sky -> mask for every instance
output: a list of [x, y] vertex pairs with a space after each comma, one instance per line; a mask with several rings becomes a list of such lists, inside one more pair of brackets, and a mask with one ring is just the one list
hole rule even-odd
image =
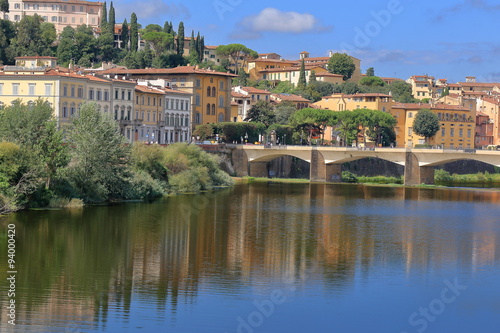
[[311, 57], [328, 56], [329, 51], [345, 52], [361, 60], [361, 68], [363, 73], [370, 67], [374, 67], [376, 76], [406, 79], [413, 75], [431, 75], [438, 79], [446, 79], [450, 82], [465, 81], [465, 76], [476, 76], [478, 82], [500, 82], [500, 4], [494, 0], [342, 0], [319, 1], [289, 0], [261, 1], [257, 0], [189, 0], [185, 1], [145, 0], [115, 0], [116, 22], [130, 21], [130, 13], [135, 12], [142, 26], [153, 23], [163, 26], [165, 21], [172, 21], [176, 30], [180, 21], [184, 22], [187, 37], [193, 29], [205, 35], [205, 45], [217, 45], [233, 43], [240, 43], [260, 53], [279, 53], [284, 59], [297, 60], [301, 51], [308, 51]]

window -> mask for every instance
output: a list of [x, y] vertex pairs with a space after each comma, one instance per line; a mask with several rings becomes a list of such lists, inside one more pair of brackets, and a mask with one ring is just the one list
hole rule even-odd
[[94, 91], [95, 90], [91, 89], [89, 91], [89, 100], [94, 100]]
[[30, 96], [34, 96], [35, 94], [35, 88], [36, 84], [32, 83], [31, 82], [28, 86], [28, 93]]
[[445, 136], [445, 132], [446, 132], [444, 127], [442, 127], [441, 130], [441, 136], [444, 137]]
[[148, 95], [148, 100], [147, 105], [150, 105], [150, 97]]
[[3, 95], [3, 83], [0, 83], [0, 95]]
[[72, 17], [71, 23], [74, 23], [72, 24], [77, 23], [75, 21], [75, 17]]
[[153, 106], [156, 106], [156, 97], [153, 97]]
[[131, 101], [132, 99], [132, 94], [131, 90], [128, 90], [128, 100]]
[[470, 138], [471, 138], [471, 129], [468, 129], [467, 132], [467, 137]]
[[201, 84], [201, 82], [198, 78], [196, 81], [196, 88], [200, 88]]
[[14, 15], [14, 19], [15, 21], [19, 21], [20, 19], [20, 15]]
[[200, 123], [201, 121], [200, 113], [197, 112], [195, 115], [194, 120], [195, 123]]
[[210, 97], [211, 95], [211, 87], [207, 87], [207, 97]]
[[30, 4], [26, 4], [25, 2], [24, 7], [24, 9], [27, 10], [31, 9], [30, 8]]
[[121, 92], [121, 99], [124, 100], [125, 100], [125, 92], [123, 89]]
[[83, 98], [84, 93], [82, 92], [84, 91], [83, 88], [84, 87], [78, 87], [78, 96], [79, 98]]
[[176, 101], [176, 105], [175, 109], [178, 110], [179, 110], [179, 100], [178, 99], [174, 100]]
[[195, 105], [198, 106], [200, 105], [200, 96], [198, 93], [195, 97]]
[[210, 114], [215, 115], [216, 113], [216, 105], [214, 104], [212, 104], [212, 113]]
[[412, 118], [413, 117], [413, 113], [411, 112], [408, 113], [408, 118]]
[[71, 85], [71, 97], [75, 97], [75, 86], [73, 85]]
[[183, 111], [184, 109], [184, 100], [181, 100], [180, 103], [180, 110]]
[[210, 104], [207, 104], [206, 109], [206, 114], [209, 115], [210, 115], [210, 109], [211, 111]]
[[136, 96], [136, 104], [139, 104], [139, 96]]
[[67, 96], [67, 89], [68, 91], [67, 87], [68, 89], [67, 85], [63, 85], [63, 96]]
[[159, 105], [161, 108], [162, 104], [162, 97], [160, 97], [159, 100]]
[[219, 123], [224, 122], [224, 114], [220, 113], [218, 117], [218, 121]]
[[14, 6], [15, 9], [20, 9], [21, 5], [18, 3], [17, 2]]
[[84, 11], [83, 6], [80, 6], [80, 12], [83, 12]]
[[212, 87], [212, 97], [216, 97], [216, 88], [214, 87]]
[[459, 129], [459, 137], [463, 137], [463, 129]]
[[99, 102], [102, 98], [102, 91], [101, 90], [97, 90], [97, 99]]
[[104, 100], [107, 101], [109, 100], [109, 92], [110, 91], [106, 90], [104, 92]]
[[118, 99], [119, 95], [119, 93], [118, 89], [115, 89], [115, 99]]
[[222, 97], [219, 97], [219, 107], [224, 107], [224, 97], [220, 96]]
[[222, 80], [220, 83], [220, 88], [218, 89], [223, 90], [224, 90], [224, 83]]
[[453, 127], [450, 131], [450, 137], [454, 137], [454, 130]]
[[19, 83], [12, 83], [12, 94], [15, 95], [19, 95]]
[[75, 105], [76, 104], [72, 103], [70, 109], [70, 116], [74, 116], [76, 110]]
[[68, 110], [67, 105], [64, 105], [63, 108], [63, 116], [62, 114], [63, 118], [67, 118], [68, 116]]
[[411, 136], [412, 136], [413, 133], [412, 128], [413, 127], [409, 127], [408, 130], [408, 135]]

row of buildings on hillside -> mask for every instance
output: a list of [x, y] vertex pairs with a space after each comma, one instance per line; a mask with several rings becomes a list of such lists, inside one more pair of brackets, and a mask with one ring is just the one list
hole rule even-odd
[[298, 109], [310, 106], [310, 101], [299, 96], [287, 94], [272, 94], [267, 91], [249, 87], [232, 87], [233, 74], [198, 68], [193, 66], [185, 66], [169, 69], [144, 69], [130, 70], [122, 68], [87, 71], [57, 67], [56, 57], [17, 57], [15, 66], [3, 66], [0, 70], [0, 108], [11, 105], [16, 99], [28, 104], [40, 98], [48, 101], [54, 109], [54, 115], [63, 129], [70, 123], [71, 119], [85, 102], [94, 102], [102, 112], [111, 114], [120, 125], [123, 135], [131, 142], [138, 141], [155, 142], [163, 144], [191, 141], [194, 128], [202, 124], [244, 121], [249, 109], [260, 100], [268, 101], [276, 104], [286, 100], [295, 104]]

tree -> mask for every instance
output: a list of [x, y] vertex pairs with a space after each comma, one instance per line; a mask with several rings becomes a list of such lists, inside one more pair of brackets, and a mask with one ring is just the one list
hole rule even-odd
[[122, 43], [122, 49], [128, 50], [129, 38], [129, 32], [127, 20], [125, 19], [122, 25], [121, 37]]
[[303, 58], [301, 64], [301, 65], [299, 73], [299, 77], [297, 87], [297, 89], [302, 90], [307, 86], [306, 76], [305, 69], [305, 62]]
[[374, 68], [373, 67], [369, 67], [371, 68], [368, 68], [366, 72], [366, 76], [369, 77], [375, 76]]
[[385, 83], [380, 77], [374, 76], [365, 76], [367, 77], [363, 77], [359, 82], [360, 85], [369, 86], [369, 87], [380, 86], [384, 86], [385, 84]]
[[113, 2], [111, 0], [110, 5], [108, 23], [108, 27], [107, 31], [112, 34], [114, 40], [115, 25], [116, 23], [115, 16], [115, 10], [113, 6]]
[[48, 30], [47, 26], [42, 27], [43, 19], [38, 15], [36, 14], [32, 16], [24, 15], [21, 20], [16, 26], [16, 36], [12, 39], [11, 44], [14, 50], [14, 53], [18, 56], [34, 55], [47, 56], [54, 55], [50, 47], [54, 40], [50, 40], [50, 33], [43, 33]]
[[14, 25], [11, 21], [5, 20], [0, 20], [0, 63], [5, 64], [9, 64], [14, 62], [14, 51], [11, 46], [11, 42], [15, 35], [15, 30]]
[[311, 143], [312, 137], [315, 136], [321, 135], [323, 140], [326, 127], [331, 126], [337, 124], [337, 113], [330, 110], [319, 109], [309, 108], [304, 108], [294, 113], [290, 119], [290, 123], [295, 126], [297, 131], [301, 132], [303, 135], [307, 136], [309, 143]]
[[445, 87], [442, 92], [441, 97], [444, 97], [449, 95], [449, 87]]
[[107, 30], [108, 19], [107, 6], [107, 2], [105, 1], [102, 6], [101, 20], [100, 24], [101, 28], [101, 31]]
[[337, 113], [338, 119], [338, 123], [335, 129], [339, 134], [342, 139], [344, 146], [346, 146], [357, 139], [357, 135], [359, 128], [359, 122], [357, 118], [356, 120], [355, 114], [351, 111], [339, 111]]
[[137, 17], [134, 11], [131, 15], [130, 30], [130, 51], [134, 52], [138, 51], [138, 28]]
[[392, 83], [389, 87], [390, 87], [390, 91], [395, 101], [403, 103], [409, 103], [414, 102], [416, 101], [414, 97], [412, 95], [412, 88], [411, 84], [408, 83], [403, 81], [397, 81]]
[[5, 13], [9, 13], [9, 1], [7, 0], [0, 0], [0, 12], [4, 13], [5, 15]]
[[110, 32], [105, 32], [98, 37], [97, 42], [98, 49], [100, 57], [99, 56], [100, 60], [106, 62], [111, 61], [115, 58], [116, 54], [116, 50], [114, 47], [114, 36], [109, 33]]
[[428, 144], [428, 139], [432, 137], [439, 131], [440, 127], [439, 120], [436, 114], [434, 114], [431, 110], [427, 109], [420, 109], [415, 117], [413, 124], [413, 130], [416, 134], [424, 137]]
[[263, 100], [259, 100], [255, 105], [250, 108], [244, 121], [257, 122], [263, 123], [267, 127], [274, 123], [276, 115], [275, 115], [273, 107], [271, 103]]
[[316, 72], [313, 70], [312, 69], [309, 77], [309, 84], [316, 84], [318, 82], [316, 76]]
[[330, 58], [327, 65], [327, 68], [329, 72], [334, 74], [343, 75], [344, 82], [345, 81], [351, 78], [353, 74], [356, 69], [356, 67], [351, 57], [347, 54], [335, 53]]
[[[97, 44], [97, 40], [94, 36], [94, 33], [92, 27], [85, 25], [81, 25], [76, 27], [74, 40], [76, 53], [75, 57], [75, 61], [80, 65], [88, 67], [96, 58]], [[109, 43], [109, 37], [108, 40]]]
[[287, 101], [283, 101], [275, 107], [275, 113], [276, 117], [275, 119], [277, 124], [286, 125], [288, 125], [290, 121], [290, 117], [296, 112], [297, 112], [297, 108], [293, 102]]
[[84, 104], [77, 117], [73, 119], [68, 135], [68, 139], [71, 145], [71, 163], [67, 170], [69, 183], [79, 192], [78, 196], [86, 202], [98, 202], [105, 201], [115, 198], [124, 198], [124, 190], [130, 170], [130, 146], [126, 144], [126, 140], [120, 132], [119, 127], [109, 114], [101, 113], [95, 104]]
[[184, 30], [184, 23], [181, 21], [179, 24], [179, 26], [177, 34], [177, 54], [183, 56], [184, 52], [184, 41], [185, 37]]
[[63, 145], [63, 132], [57, 129], [57, 123], [53, 115], [53, 110], [49, 103], [39, 98], [37, 101], [31, 104], [24, 104], [19, 100], [15, 101], [13, 105], [8, 107], [0, 113], [0, 140], [12, 142], [20, 146], [23, 159], [23, 172], [31, 177], [20, 176], [26, 178], [32, 177], [31, 185], [27, 187], [35, 190], [38, 186], [38, 179], [42, 179], [46, 189], [49, 189], [52, 179], [55, 175], [58, 168], [63, 167], [68, 163], [67, 147]]
[[198, 50], [199, 58], [198, 62], [200, 63], [203, 62], [204, 56], [205, 45], [204, 36], [201, 36], [198, 45]]
[[238, 73], [239, 69], [239, 61], [243, 59], [243, 67], [248, 60], [257, 58], [259, 54], [255, 51], [246, 47], [245, 45], [239, 44], [229, 44], [227, 45], [221, 45], [216, 48], [216, 53], [221, 56], [226, 57], [230, 60], [230, 62], [234, 67], [234, 73]]
[[170, 44], [172, 44], [174, 40], [172, 35], [162, 32], [155, 31], [151, 31], [143, 34], [142, 38], [150, 44], [157, 58], [159, 56], [168, 49]]

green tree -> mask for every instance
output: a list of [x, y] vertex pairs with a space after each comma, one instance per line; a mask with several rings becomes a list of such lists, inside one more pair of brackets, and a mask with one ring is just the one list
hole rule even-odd
[[107, 31], [111, 34], [112, 34], [114, 40], [115, 25], [116, 23], [115, 15], [115, 11], [112, 0], [110, 3], [109, 15], [107, 27], [108, 28]]
[[16, 36], [12, 39], [11, 44], [14, 49], [15, 54], [18, 56], [34, 55], [49, 56], [54, 55], [51, 49], [51, 45], [55, 39], [50, 39], [51, 34], [49, 28], [45, 25], [42, 26], [43, 20], [39, 15], [36, 14], [32, 16], [24, 15], [21, 20], [16, 26]]
[[305, 66], [305, 62], [303, 58], [301, 64], [301, 65], [299, 73], [299, 77], [297, 87], [297, 89], [302, 90], [307, 86], [306, 75]]
[[9, 1], [7, 0], [0, 0], [0, 12], [4, 13], [2, 14], [9, 13]]
[[441, 97], [444, 97], [449, 95], [449, 87], [445, 87], [442, 92]]
[[112, 35], [108, 32], [106, 32], [102, 34], [97, 38], [97, 45], [99, 54], [99, 58], [100, 60], [105, 62], [112, 61], [115, 57], [117, 53], [115, 48], [114, 47], [114, 35]]
[[345, 81], [351, 78], [356, 68], [354, 63], [351, 57], [347, 54], [335, 53], [330, 58], [327, 65], [327, 68], [329, 72], [334, 74], [343, 75], [344, 82]]
[[[75, 61], [79, 64], [84, 66], [89, 67], [92, 62], [96, 60], [96, 51], [98, 51], [97, 44], [97, 40], [94, 36], [94, 33], [92, 27], [85, 25], [81, 25], [76, 27], [74, 40], [76, 53], [75, 57]], [[108, 42], [109, 44], [109, 37]]]
[[100, 202], [125, 197], [124, 193], [130, 172], [130, 146], [126, 144], [126, 140], [121, 134], [117, 124], [110, 115], [100, 112], [95, 104], [85, 104], [80, 111], [78, 116], [74, 118], [68, 133], [68, 139], [71, 145], [71, 163], [67, 170], [67, 176], [70, 183], [78, 192], [78, 196], [85, 202]]
[[14, 62], [14, 50], [11, 46], [11, 42], [15, 35], [15, 30], [14, 25], [11, 21], [5, 20], [0, 19], [0, 63], [5, 64], [10, 64]]
[[203, 62], [204, 56], [205, 45], [204, 36], [201, 36], [198, 45], [198, 51], [199, 57], [198, 61], [199, 63]]
[[338, 119], [338, 123], [335, 129], [339, 134], [342, 139], [344, 146], [348, 146], [352, 142], [357, 140], [357, 136], [359, 129], [359, 122], [357, 118], [356, 120], [355, 114], [351, 111], [339, 111], [337, 113]]
[[155, 31], [151, 31], [143, 34], [142, 38], [151, 45], [156, 57], [160, 56], [163, 53], [168, 49], [170, 44], [172, 44], [174, 40], [172, 35], [162, 32]]
[[275, 122], [275, 118], [276, 116], [272, 105], [269, 101], [259, 100], [255, 105], [250, 108], [244, 121], [257, 122], [263, 123], [267, 127], [268, 127]]
[[369, 77], [375, 76], [374, 68], [373, 67], [369, 67], [371, 68], [368, 68], [366, 72], [366, 76]]
[[288, 125], [290, 122], [290, 118], [296, 111], [297, 113], [297, 108], [293, 102], [287, 101], [283, 101], [276, 106], [275, 109], [276, 118], [275, 119], [277, 124], [284, 125]]
[[294, 113], [289, 122], [294, 126], [295, 126], [298, 131], [307, 136], [309, 144], [311, 143], [312, 137], [321, 135], [323, 140], [326, 127], [331, 126], [337, 124], [337, 113], [330, 110], [319, 109], [309, 108], [304, 108]]
[[125, 19], [122, 25], [121, 37], [122, 43], [122, 48], [126, 50], [128, 50], [129, 44], [129, 32], [127, 20]]
[[413, 126], [413, 130], [416, 134], [424, 137], [428, 144], [428, 139], [432, 137], [439, 131], [440, 127], [439, 120], [436, 114], [434, 114], [431, 110], [427, 109], [421, 109], [417, 114], [414, 119]]
[[138, 28], [137, 17], [134, 11], [131, 15], [130, 28], [130, 51], [134, 52], [138, 51]]
[[309, 77], [309, 84], [316, 84], [318, 82], [316, 76], [316, 72], [313, 70], [312, 69]]
[[107, 3], [106, 1], [105, 1], [102, 6], [102, 10], [101, 17], [100, 25], [101, 31], [104, 31], [108, 29], [107, 26], [108, 22]]
[[239, 68], [239, 61], [243, 60], [243, 67], [248, 60], [258, 58], [258, 53], [242, 44], [229, 44], [227, 45], [221, 45], [216, 48], [216, 53], [221, 56], [228, 58], [233, 67], [233, 72], [238, 74]]
[[184, 27], [184, 23], [181, 21], [179, 24], [177, 35], [177, 54], [183, 56], [184, 52], [184, 42], [185, 36]]
[[360, 85], [369, 86], [369, 87], [378, 86], [384, 86], [385, 84], [385, 83], [380, 77], [374, 76], [365, 76], [367, 77], [363, 77], [359, 82]]
[[412, 95], [412, 89], [411, 84], [407, 83], [403, 81], [397, 81], [392, 83], [389, 87], [390, 87], [390, 91], [395, 101], [403, 103], [411, 103], [416, 101], [414, 97]]

